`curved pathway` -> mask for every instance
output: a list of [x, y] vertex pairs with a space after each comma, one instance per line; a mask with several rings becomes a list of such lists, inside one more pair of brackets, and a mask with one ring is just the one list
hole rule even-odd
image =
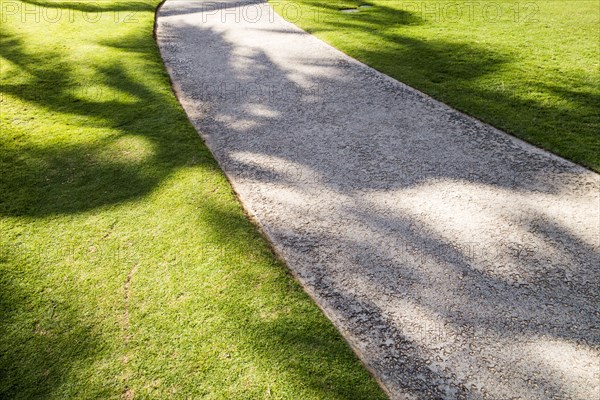
[[340, 330], [393, 399], [598, 399], [600, 376], [600, 253], [600, 176], [533, 147], [458, 112], [355, 61], [280, 18], [263, 1], [223, 0], [216, 2], [167, 0], [158, 13], [157, 40], [181, 103], [231, 181], [245, 207], [256, 220], [296, 276]]

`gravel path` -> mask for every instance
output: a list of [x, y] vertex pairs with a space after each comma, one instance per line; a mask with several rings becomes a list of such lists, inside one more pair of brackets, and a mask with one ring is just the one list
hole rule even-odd
[[600, 397], [600, 176], [533, 147], [458, 112], [355, 61], [281, 19], [263, 1], [223, 0], [216, 2], [167, 0], [158, 13], [157, 36], [160, 49], [183, 106], [231, 181], [246, 209], [256, 220], [295, 275], [333, 321], [393, 399], [591, 399]]

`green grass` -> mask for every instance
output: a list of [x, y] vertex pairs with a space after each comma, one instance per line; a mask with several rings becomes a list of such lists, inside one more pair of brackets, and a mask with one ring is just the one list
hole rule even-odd
[[596, 0], [536, 0], [532, 1], [496, 0], [466, 1], [458, 0], [370, 0], [371, 8], [364, 8], [356, 13], [340, 13], [339, 9], [352, 8], [365, 2], [352, 0], [295, 0], [291, 2], [273, 1], [276, 11], [299, 26], [355, 58], [456, 108], [541, 147], [600, 172], [600, 3]]
[[334, 328], [271, 253], [270, 248], [244, 214], [221, 171], [176, 102], [152, 35], [156, 0], [130, 2], [74, 3], [28, 3], [28, 9], [42, 14], [25, 14], [7, 6], [24, 9], [26, 3], [2, 1], [1, 30], [0, 237], [0, 399], [172, 398], [241, 399], [257, 398], [292, 399], [376, 399], [385, 397]]

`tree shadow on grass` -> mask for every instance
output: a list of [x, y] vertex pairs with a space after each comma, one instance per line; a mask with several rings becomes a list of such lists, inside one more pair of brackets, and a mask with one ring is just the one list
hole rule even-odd
[[[177, 168], [192, 164], [214, 169], [217, 168], [209, 153], [195, 137], [170, 92], [157, 93], [143, 83], [128, 75], [124, 67], [116, 61], [109, 65], [95, 68], [96, 74], [93, 82], [78, 82], [72, 67], [55, 51], [35, 52], [26, 51], [21, 39], [3, 27], [0, 55], [30, 76], [26, 81], [18, 80], [3, 84], [1, 90], [4, 97], [16, 98], [46, 111], [47, 129], [51, 129], [55, 118], [74, 126], [72, 141], [62, 138], [51, 144], [40, 142], [16, 121], [12, 124], [23, 140], [16, 144], [7, 136], [2, 136], [0, 158], [3, 168], [0, 185], [3, 194], [0, 203], [0, 212], [6, 215], [26, 215], [37, 216], [78, 212], [135, 199], [148, 193]], [[126, 52], [138, 51], [143, 59], [156, 61], [158, 56], [151, 38], [137, 39], [129, 38], [119, 45], [127, 44]], [[79, 123], [98, 134], [79, 144], [76, 127]], [[166, 80], [163, 70], [157, 65], [149, 78]], [[164, 119], [178, 122], [165, 132]]]

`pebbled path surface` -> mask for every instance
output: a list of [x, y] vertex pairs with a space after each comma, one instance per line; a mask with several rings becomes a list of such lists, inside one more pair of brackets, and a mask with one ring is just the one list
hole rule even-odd
[[263, 1], [166, 1], [157, 14], [157, 40], [181, 103], [231, 181], [246, 209], [256, 220], [295, 275], [333, 321], [393, 399], [591, 399], [600, 397], [600, 176], [533, 147], [450, 108], [355, 61], [280, 18]]

